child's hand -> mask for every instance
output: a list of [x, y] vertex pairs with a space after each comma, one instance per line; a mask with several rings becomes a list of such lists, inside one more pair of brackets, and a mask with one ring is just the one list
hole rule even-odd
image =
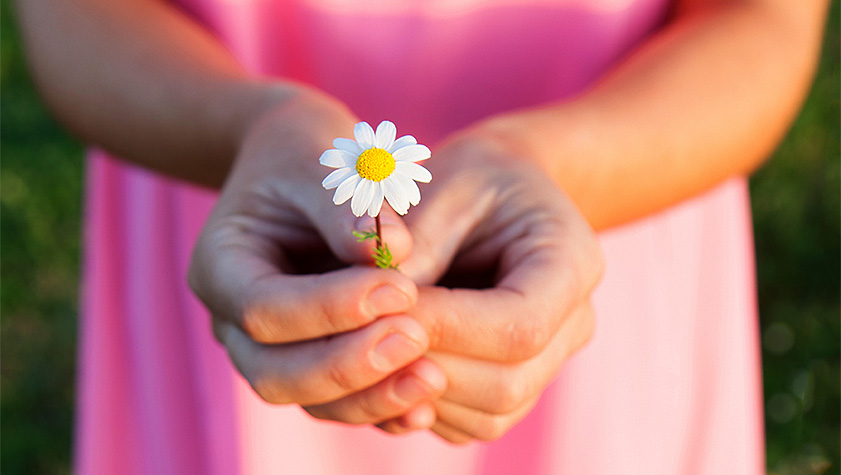
[[[483, 140], [462, 138], [435, 152], [435, 158], [428, 163], [437, 179], [424, 189], [424, 202], [405, 218], [415, 241], [410, 255], [401, 265], [401, 270], [418, 283], [429, 284], [442, 280], [455, 288], [420, 287], [418, 305], [408, 312], [427, 328], [432, 349], [428, 356], [446, 372], [449, 383], [447, 390], [434, 404], [438, 419], [432, 429], [447, 440], [461, 442], [473, 439], [491, 440], [502, 436], [529, 412], [566, 358], [588, 341], [594, 324], [589, 297], [604, 268], [601, 253], [592, 230], [567, 197], [541, 172], [518, 157], [506, 147]], [[404, 432], [416, 415], [412, 411], [407, 416], [379, 425], [389, 432]]]
[[[317, 159], [334, 137], [348, 135], [355, 121], [343, 108], [319, 96], [303, 96], [264, 117], [252, 127], [217, 204], [196, 245], [189, 275], [191, 286], [212, 313], [215, 335], [227, 348], [233, 362], [262, 398], [274, 403], [293, 403], [315, 406], [347, 397], [362, 389], [375, 386], [349, 404], [345, 402], [317, 415], [348, 423], [375, 423], [402, 414], [419, 402], [443, 391], [444, 377], [429, 361], [416, 362], [429, 348], [425, 329], [405, 313], [416, 304], [416, 285], [401, 273], [362, 266], [339, 269], [349, 263], [369, 262], [372, 243], [358, 243], [351, 231], [355, 228], [367, 229], [372, 223], [357, 221], [348, 208], [335, 206], [321, 184], [324, 172]], [[412, 238], [394, 213], [383, 213], [383, 228], [397, 261], [408, 255]], [[419, 386], [417, 375], [433, 381]], [[405, 389], [398, 397], [391, 397], [399, 387]]]

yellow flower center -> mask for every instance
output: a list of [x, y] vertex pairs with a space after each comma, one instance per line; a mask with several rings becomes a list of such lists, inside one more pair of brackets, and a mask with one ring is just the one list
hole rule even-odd
[[360, 177], [373, 181], [379, 182], [388, 177], [395, 170], [395, 160], [389, 152], [383, 149], [377, 148], [372, 148], [365, 151], [358, 157], [356, 169]]

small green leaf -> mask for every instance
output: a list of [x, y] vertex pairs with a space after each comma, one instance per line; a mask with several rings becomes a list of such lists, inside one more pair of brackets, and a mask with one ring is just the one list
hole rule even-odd
[[[392, 264], [393, 256], [388, 248], [387, 244], [383, 243], [381, 247], [376, 247], [372, 256], [377, 267], [387, 269], [398, 269], [397, 265]], [[379, 238], [375, 231], [371, 230], [367, 231], [357, 231], [355, 230], [351, 232], [357, 238], [358, 242], [362, 242], [373, 239], [379, 242]]]
[[383, 244], [382, 248], [377, 248], [374, 253], [374, 257], [376, 265], [381, 268], [390, 269], [396, 269], [399, 267], [392, 264], [393, 256], [388, 248], [387, 244]]
[[363, 242], [370, 239], [378, 239], [376, 232], [372, 231], [359, 231], [353, 230], [352, 233], [357, 238], [358, 242]]

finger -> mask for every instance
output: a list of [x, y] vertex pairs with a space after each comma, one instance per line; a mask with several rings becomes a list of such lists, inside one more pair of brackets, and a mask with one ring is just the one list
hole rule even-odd
[[437, 435], [452, 444], [461, 445], [468, 443], [474, 440], [474, 438], [466, 433], [440, 420], [436, 420], [430, 429]]
[[[369, 231], [376, 232], [375, 219], [366, 214], [358, 218], [354, 216], [347, 204], [336, 206], [328, 199], [320, 200], [318, 204], [312, 204], [302, 210], [327, 244], [331, 252], [343, 262], [355, 264], [373, 264], [372, 255], [376, 244], [374, 240], [359, 242], [353, 231]], [[409, 255], [413, 241], [411, 234], [401, 218], [385, 201], [379, 213], [381, 222], [382, 237], [393, 256], [395, 263], [400, 263]]]
[[446, 377], [435, 364], [428, 360], [420, 359], [372, 387], [325, 404], [304, 407], [310, 414], [317, 418], [342, 422], [350, 424], [375, 424], [398, 417], [423, 402], [428, 401], [442, 394], [446, 387]]
[[414, 285], [397, 272], [377, 269], [349, 268], [325, 274], [301, 276], [270, 275], [256, 281], [243, 297], [237, 322], [258, 342], [275, 343], [297, 341], [331, 335], [362, 327], [380, 316], [394, 314], [409, 310], [416, 300]]
[[304, 405], [319, 405], [342, 398], [378, 383], [397, 370], [420, 358], [428, 348], [428, 341], [424, 330], [409, 317], [401, 316], [383, 317], [360, 330], [322, 339], [283, 345], [262, 345], [253, 341], [235, 325], [227, 324], [223, 337], [223, 341], [234, 364], [261, 397], [269, 402], [278, 404], [293, 403]]
[[411, 252], [401, 264], [401, 271], [417, 283], [430, 285], [436, 283], [443, 276], [456, 254], [464, 243], [466, 238], [490, 211], [490, 205], [495, 201], [494, 192], [466, 186], [447, 186], [446, 182], [435, 182], [426, 193], [423, 205], [413, 209], [405, 219], [413, 240]]
[[492, 414], [505, 414], [515, 412], [540, 395], [552, 380], [568, 356], [585, 344], [592, 333], [593, 325], [593, 314], [589, 303], [584, 303], [564, 323], [543, 351], [533, 358], [521, 363], [508, 364], [463, 357], [455, 354], [430, 352], [427, 356], [437, 363], [445, 372], [449, 383], [442, 399], [455, 404]]
[[283, 260], [283, 253], [274, 242], [236, 226], [223, 226], [203, 234], [196, 245], [189, 275], [190, 284], [216, 318], [234, 322], [246, 331], [256, 342], [277, 343], [305, 340], [347, 331], [364, 326], [380, 316], [402, 312], [414, 305], [416, 298], [416, 289], [413, 282], [398, 272], [367, 268], [349, 268], [324, 274], [306, 275], [284, 275], [279, 268]]
[[438, 420], [442, 426], [449, 429], [448, 433], [460, 433], [474, 439], [485, 441], [495, 441], [503, 436], [526, 416], [535, 406], [539, 398], [535, 398], [526, 405], [512, 413], [502, 414], [493, 414], [487, 413], [442, 400], [438, 400], [435, 404]]
[[413, 408], [400, 416], [386, 421], [376, 425], [379, 429], [392, 434], [401, 434], [417, 430], [431, 428], [436, 421], [436, 414], [433, 404], [429, 402], [425, 402]]

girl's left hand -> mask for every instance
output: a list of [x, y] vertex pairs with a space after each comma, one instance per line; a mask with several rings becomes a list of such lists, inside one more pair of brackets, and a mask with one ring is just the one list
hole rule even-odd
[[[405, 218], [415, 244], [409, 257], [401, 266], [401, 270], [419, 284], [441, 283], [449, 288], [420, 286], [417, 306], [409, 312], [426, 328], [430, 336], [431, 352], [426, 356], [438, 364], [448, 376], [449, 388], [434, 404], [438, 419], [431, 429], [448, 441], [493, 440], [499, 438], [528, 414], [568, 356], [589, 341], [594, 321], [589, 299], [603, 271], [603, 260], [595, 235], [571, 201], [541, 171], [517, 155], [510, 146], [487, 138], [467, 136], [448, 143], [427, 163], [436, 178], [423, 193], [425, 202]], [[400, 432], [411, 426], [411, 411], [406, 419], [386, 422], [379, 427], [391, 432]]]
[[[431, 351], [426, 356], [447, 374], [448, 390], [433, 402], [421, 404], [401, 416], [377, 425], [386, 432], [397, 433], [429, 427], [430, 418], [436, 418], [431, 429], [445, 439], [456, 443], [499, 438], [526, 416], [568, 356], [587, 342], [594, 324], [589, 297], [602, 272], [602, 258], [594, 233], [572, 203], [542, 172], [510, 152], [510, 148], [483, 138], [461, 137], [440, 148], [426, 164], [435, 178], [423, 191], [423, 203], [404, 218], [414, 242], [411, 252], [399, 269], [420, 285], [417, 306], [407, 312], [424, 326], [429, 334]], [[353, 400], [362, 399], [373, 388], [354, 395]]]

